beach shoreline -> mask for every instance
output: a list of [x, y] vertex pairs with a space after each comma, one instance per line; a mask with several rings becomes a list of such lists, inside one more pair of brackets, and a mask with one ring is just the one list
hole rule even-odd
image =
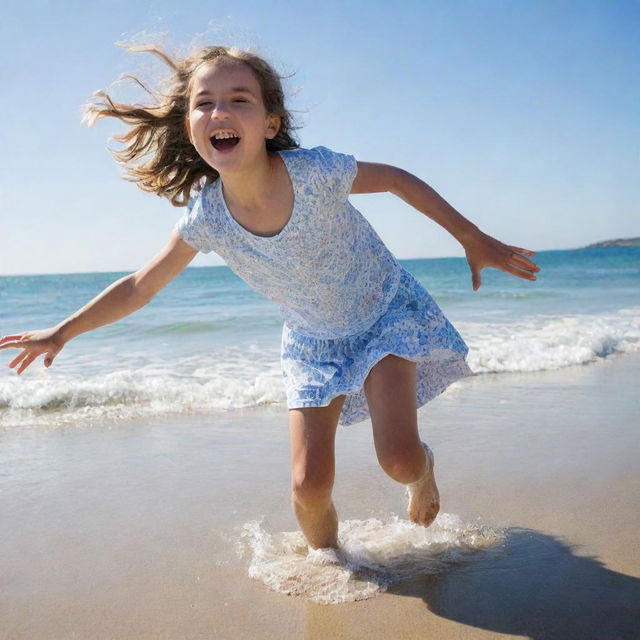
[[[633, 382], [640, 377], [640, 354], [630, 353], [556, 371], [475, 376], [461, 382], [419, 411], [421, 434], [434, 447], [444, 513], [504, 531], [504, 541], [443, 572], [414, 577], [371, 599], [326, 606], [276, 593], [246, 574], [251, 554], [237, 555], [240, 532], [246, 523], [256, 521], [271, 535], [297, 528], [288, 504], [288, 434], [284, 407], [253, 408], [216, 416], [215, 424], [205, 417], [166, 418], [88, 427], [5, 429], [0, 433], [2, 478], [0, 638], [39, 640], [46, 638], [425, 638], [636, 638], [640, 627], [640, 556], [637, 550], [637, 532], [640, 527], [640, 444], [637, 430], [640, 408]], [[335, 499], [341, 520], [404, 517], [404, 491], [377, 468], [368, 421], [338, 430]]]

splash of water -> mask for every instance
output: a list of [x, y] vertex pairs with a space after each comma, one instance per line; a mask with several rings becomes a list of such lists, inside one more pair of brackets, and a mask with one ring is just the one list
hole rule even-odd
[[370, 598], [387, 590], [390, 585], [420, 575], [438, 574], [455, 564], [467, 560], [471, 554], [498, 544], [504, 539], [503, 532], [477, 523], [467, 523], [454, 514], [441, 513], [428, 530], [396, 516], [384, 521], [378, 519], [350, 520], [340, 523], [339, 551], [337, 557], [329, 558], [321, 554], [309, 553], [301, 532], [285, 532], [271, 535], [256, 521], [247, 522], [242, 528], [237, 549], [241, 555], [250, 554], [248, 574], [279, 593], [301, 597], [320, 604], [334, 604]]

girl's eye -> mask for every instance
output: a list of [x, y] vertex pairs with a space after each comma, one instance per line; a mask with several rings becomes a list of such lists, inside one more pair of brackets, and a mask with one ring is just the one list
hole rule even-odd
[[234, 100], [234, 102], [247, 103], [248, 101], [247, 99], [243, 98], [238, 98]]

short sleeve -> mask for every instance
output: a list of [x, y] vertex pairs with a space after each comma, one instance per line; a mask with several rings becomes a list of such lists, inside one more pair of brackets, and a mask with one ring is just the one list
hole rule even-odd
[[323, 174], [326, 181], [327, 188], [333, 191], [334, 195], [341, 200], [347, 200], [350, 194], [352, 185], [357, 173], [357, 163], [354, 156], [335, 152], [325, 147], [317, 147], [312, 150], [317, 154], [318, 158], [319, 167]]
[[206, 209], [203, 203], [203, 189], [191, 197], [187, 206], [187, 210], [183, 216], [175, 224], [174, 229], [179, 236], [188, 244], [195, 249], [204, 253], [208, 253], [213, 250], [211, 234], [211, 225], [207, 225], [207, 218]]

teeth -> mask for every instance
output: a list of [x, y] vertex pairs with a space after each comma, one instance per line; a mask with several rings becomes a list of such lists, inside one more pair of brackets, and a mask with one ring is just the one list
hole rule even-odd
[[213, 137], [216, 139], [224, 139], [236, 137], [239, 137], [237, 133], [233, 131], [219, 131], [215, 133]]

